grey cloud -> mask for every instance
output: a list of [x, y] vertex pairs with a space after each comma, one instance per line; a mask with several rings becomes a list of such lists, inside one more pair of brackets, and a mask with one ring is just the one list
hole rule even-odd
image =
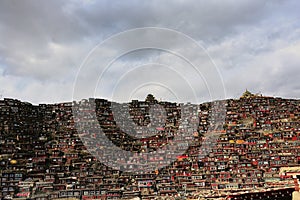
[[[0, 73], [0, 91], [5, 95], [28, 100], [34, 102], [71, 100], [71, 94], [78, 67], [90, 50], [96, 45], [112, 35], [128, 29], [149, 26], [169, 28], [182, 32], [193, 38], [206, 47], [218, 65], [223, 75], [228, 93], [228, 97], [232, 97], [246, 88], [260, 90], [285, 96], [298, 97], [299, 88], [296, 82], [298, 69], [298, 56], [290, 51], [293, 45], [298, 45], [299, 35], [299, 13], [300, 1], [292, 0], [283, 1], [279, 0], [271, 1], [264, 0], [220, 1], [180, 1], [139, 1], [135, 0], [123, 1], [104, 1], [83, 0], [79, 1], [71, 0], [67, 1], [57, 0], [48, 1], [28, 0], [21, 1], [11, 0], [2, 0], [0, 4]], [[281, 63], [285, 59], [294, 62], [284, 64], [285, 70], [281, 67], [278, 74], [267, 73], [275, 70], [266, 60], [267, 58]], [[119, 75], [117, 70], [114, 76], [119, 76], [125, 71], [121, 70]], [[157, 38], [161, 43], [165, 42], [165, 38]], [[274, 80], [284, 86], [275, 86]], [[128, 60], [123, 62], [130, 62], [140, 58], [136, 56], [134, 60]], [[131, 39], [128, 44], [135, 42]], [[289, 81], [284, 81], [287, 76]], [[238, 87], [235, 82], [239, 82]]]

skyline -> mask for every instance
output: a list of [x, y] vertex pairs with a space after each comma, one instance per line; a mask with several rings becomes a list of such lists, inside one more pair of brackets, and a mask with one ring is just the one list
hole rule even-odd
[[[225, 98], [238, 98], [247, 89], [254, 93], [259, 92], [268, 96], [279, 96], [285, 98], [299, 98], [300, 86], [297, 82], [300, 71], [299, 65], [300, 61], [300, 23], [298, 11], [300, 1], [223, 1], [219, 3], [215, 1], [206, 2], [202, 1], [168, 1], [164, 2], [154, 1], [149, 1], [141, 3], [137, 1], [118, 1], [114, 2], [85, 0], [81, 1], [11, 1], [0, 1], [0, 97], [5, 98], [15, 98], [35, 104], [42, 103], [52, 103], [72, 101], [72, 95], [75, 79], [82, 62], [95, 46], [116, 34], [132, 29], [147, 27], [155, 27], [169, 29], [182, 33], [193, 39], [206, 50], [216, 65], [224, 82], [226, 93]], [[159, 51], [138, 51], [114, 63], [106, 78], [115, 81], [131, 70], [130, 66], [138, 66], [146, 64], [150, 61], [159, 61], [171, 59], [167, 55]], [[134, 94], [132, 98], [144, 99], [148, 93], [153, 93], [157, 99], [174, 101], [174, 96], [156, 85], [149, 85]], [[167, 73], [163, 67], [155, 66], [148, 66], [146, 70], [135, 71], [134, 77], [141, 81], [146, 78], [154, 67], [162, 74]], [[167, 78], [171, 84], [170, 88], [178, 89], [180, 95], [189, 97], [179, 79], [180, 77], [173, 76]], [[110, 92], [114, 87], [107, 87], [98, 97], [110, 99]], [[200, 85], [194, 89], [202, 92], [204, 102], [207, 91], [203, 90], [203, 83], [199, 80]], [[129, 77], [126, 82], [129, 86], [133, 79]], [[166, 38], [156, 38], [163, 43]], [[161, 83], [162, 79], [157, 79], [157, 83]]]

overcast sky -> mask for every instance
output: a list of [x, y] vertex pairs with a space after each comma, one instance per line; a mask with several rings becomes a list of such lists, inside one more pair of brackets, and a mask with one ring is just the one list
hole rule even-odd
[[[146, 27], [157, 27], [171, 29], [190, 37], [203, 47], [220, 73], [218, 77], [224, 88], [220, 88], [218, 98], [238, 98], [246, 88], [253, 92], [260, 92], [266, 95], [290, 98], [300, 98], [300, 0], [256, 0], [192, 1], [186, 0], [154, 1], [126, 0], [116, 1], [76, 0], [72, 1], [8, 0], [0, 0], [0, 92], [1, 98], [8, 97], [36, 103], [48, 103], [69, 101], [73, 100], [73, 92], [81, 64], [90, 52], [100, 43], [114, 35], [130, 29]], [[92, 85], [95, 89], [95, 96], [122, 101], [134, 98], [143, 98], [148, 93], [153, 93], [157, 98], [165, 100], [192, 101], [204, 101], [209, 100], [207, 95], [209, 91], [205, 86], [205, 81], [193, 77], [193, 71], [180, 58], [163, 51], [153, 49], [136, 51], [115, 60], [103, 76], [92, 71], [88, 72], [93, 78], [98, 80], [100, 86]], [[100, 61], [118, 47], [114, 46], [98, 55]], [[157, 37], [157, 42], [172, 41], [173, 38]], [[94, 82], [85, 81], [81, 88], [89, 88]], [[192, 99], [191, 90], [196, 91], [197, 100]], [[89, 94], [83, 93], [77, 98], [87, 98]], [[134, 43], [136, 39], [127, 40], [127, 45]], [[207, 60], [203, 60], [203, 65], [208, 66]], [[212, 85], [208, 87], [220, 86], [220, 84]], [[207, 76], [204, 69], [203, 76]], [[195, 60], [200, 59], [201, 54]], [[103, 67], [99, 62], [99, 68]]]

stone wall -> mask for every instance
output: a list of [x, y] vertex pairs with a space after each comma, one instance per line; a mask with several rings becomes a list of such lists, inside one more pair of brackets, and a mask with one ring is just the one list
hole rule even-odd
[[291, 199], [296, 200], [300, 200], [300, 192], [295, 191], [295, 193], [294, 191], [292, 196], [293, 198]]

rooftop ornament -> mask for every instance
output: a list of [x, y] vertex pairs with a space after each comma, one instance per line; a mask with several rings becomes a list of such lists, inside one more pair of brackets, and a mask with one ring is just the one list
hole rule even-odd
[[250, 98], [256, 96], [250, 92], [246, 89], [246, 90], [241, 97], [242, 98]]

